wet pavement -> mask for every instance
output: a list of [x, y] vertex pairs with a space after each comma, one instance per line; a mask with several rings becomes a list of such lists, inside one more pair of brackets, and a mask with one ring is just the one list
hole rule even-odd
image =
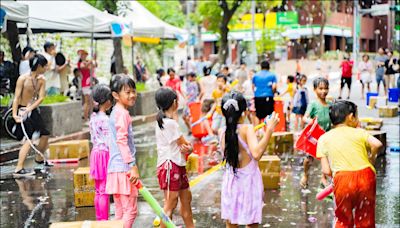
[[[73, 172], [78, 165], [61, 165], [51, 168], [43, 173], [39, 169], [37, 175], [32, 178], [14, 179], [10, 175], [14, 168], [15, 162], [1, 165], [0, 195], [1, 227], [48, 227], [49, 223], [64, 221], [95, 220], [94, 207], [75, 208], [73, 192]], [[334, 205], [332, 201], [316, 201], [315, 196], [319, 189], [319, 177], [320, 173], [319, 164], [315, 163], [311, 169], [308, 191], [300, 190], [299, 183], [302, 172], [302, 154], [294, 153], [281, 156], [281, 182], [279, 190], [265, 190], [262, 227], [331, 227], [333, 220], [333, 211]], [[377, 189], [376, 222], [379, 227], [400, 227], [400, 204], [399, 189], [400, 153], [387, 152], [384, 156], [379, 157], [376, 164], [377, 176]], [[191, 188], [193, 195], [192, 206], [196, 227], [224, 227], [224, 223], [220, 217], [220, 185], [223, 171], [219, 170], [208, 176], [195, 186]], [[137, 157], [141, 177], [144, 184], [161, 204], [163, 196], [158, 187], [156, 176], [156, 164], [157, 154], [155, 146], [154, 123], [134, 127], [135, 141], [138, 150]], [[388, 146], [399, 146], [399, 118], [384, 118], [384, 124], [382, 130], [387, 132]], [[139, 213], [134, 227], [152, 227], [154, 214], [142, 198], [139, 198]], [[360, 116], [378, 117], [377, 110], [368, 110], [356, 94], [354, 99], [359, 106]], [[204, 150], [203, 170], [207, 170], [210, 159], [211, 150]], [[331, 92], [335, 97], [337, 94], [337, 83], [331, 86]], [[184, 224], [178, 216], [174, 216], [174, 222], [178, 225]], [[87, 158], [79, 162], [79, 167], [88, 166]], [[30, 159], [27, 163], [27, 167], [33, 167], [34, 163]], [[114, 210], [112, 204], [111, 209], [112, 219]], [[192, 174], [191, 179], [195, 178], [198, 174]]]

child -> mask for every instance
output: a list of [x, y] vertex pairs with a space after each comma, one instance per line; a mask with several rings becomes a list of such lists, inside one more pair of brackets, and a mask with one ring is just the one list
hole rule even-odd
[[[178, 97], [175, 91], [174, 91], [169, 88], [161, 88], [156, 92], [155, 99], [159, 111], [157, 115], [156, 138], [158, 158], [157, 161], [157, 175], [161, 191], [164, 190], [164, 212], [172, 219], [173, 212], [176, 207], [179, 198], [180, 202], [181, 214], [186, 227], [194, 227], [191, 206], [191, 200], [192, 196], [189, 187], [188, 178], [186, 174], [186, 164], [185, 155], [191, 153], [192, 147], [190, 143], [186, 141], [179, 129], [178, 118]], [[160, 227], [165, 227], [163, 223]]]
[[111, 101], [112, 97], [110, 88], [104, 84], [100, 84], [95, 87], [93, 91], [93, 99], [95, 103], [94, 105], [93, 112], [90, 119], [90, 133], [93, 146], [90, 156], [90, 177], [95, 180], [95, 185], [96, 191], [95, 200], [96, 220], [108, 220], [109, 202], [109, 196], [105, 193], [106, 187], [107, 169], [109, 158], [109, 153], [108, 140], [110, 136], [109, 131], [109, 119], [105, 112], [112, 107]]
[[217, 76], [217, 87], [212, 93], [212, 98], [214, 99], [214, 103], [209, 113], [213, 113], [212, 118], [212, 130], [214, 134], [217, 134], [219, 128], [224, 126], [222, 113], [221, 106], [222, 97], [226, 94], [225, 93], [229, 92], [229, 87], [230, 86], [226, 85], [227, 81], [227, 77], [225, 75], [221, 74]]
[[241, 225], [246, 225], [246, 227], [258, 227], [262, 220], [263, 196], [264, 191], [261, 173], [258, 166], [258, 162], [261, 158], [267, 146], [275, 127], [279, 121], [274, 113], [268, 122], [264, 136], [258, 141], [252, 125], [246, 125], [242, 123], [245, 121], [247, 107], [245, 99], [242, 94], [234, 91], [224, 96], [222, 102], [222, 112], [226, 120], [226, 131], [221, 130], [221, 148], [224, 153], [224, 159], [226, 162], [226, 168], [223, 176], [221, 192], [221, 218], [226, 220], [226, 227], [231, 227]]
[[254, 98], [254, 94], [252, 82], [253, 75], [256, 73], [255, 70], [250, 70], [248, 74], [247, 80], [243, 83], [243, 94], [246, 100], [247, 106], [249, 112], [248, 119], [251, 124], [253, 124], [255, 121], [255, 111]]
[[128, 108], [134, 106], [136, 99], [136, 87], [135, 83], [131, 78], [118, 75], [114, 75], [111, 84], [112, 96], [116, 103], [111, 113], [109, 122], [110, 134], [110, 157], [108, 165], [108, 171], [106, 189], [106, 194], [113, 194], [115, 209], [115, 220], [123, 220], [124, 224], [124, 228], [131, 228], [137, 214], [137, 201], [138, 191], [135, 185], [139, 178], [139, 174], [135, 156], [136, 152], [132, 128], [132, 120], [129, 114]]
[[74, 77], [72, 81], [72, 82], [76, 89], [76, 96], [74, 96], [78, 99], [76, 100], [80, 100], [82, 95], [82, 89], [81, 82], [82, 78], [81, 71], [77, 68], [76, 67], [73, 71]]
[[350, 99], [351, 86], [352, 80], [352, 75], [353, 61], [350, 60], [349, 57], [345, 56], [340, 66], [342, 69], [341, 83], [339, 92], [339, 96], [338, 99], [342, 99], [342, 91], [344, 87], [344, 86], [346, 83], [349, 90], [348, 94], [347, 99]]
[[359, 123], [357, 110], [357, 106], [353, 103], [349, 101], [338, 101], [331, 105], [329, 114], [334, 128], [320, 137], [318, 141], [317, 152], [317, 157], [321, 158], [322, 173], [326, 175], [333, 176], [333, 189], [336, 208], [335, 209], [335, 227], [371, 227], [375, 227], [376, 175], [374, 165], [377, 154], [382, 147], [382, 143], [363, 129], [357, 127]]
[[199, 95], [199, 88], [198, 84], [196, 80], [196, 74], [192, 72], [187, 75], [186, 88], [186, 105], [183, 112], [183, 116], [182, 117], [185, 123], [189, 130], [189, 135], [191, 135], [190, 118], [190, 114], [189, 105], [197, 100], [197, 98]]
[[309, 100], [308, 95], [308, 91], [306, 87], [307, 78], [305, 75], [301, 75], [300, 78], [299, 84], [293, 99], [293, 105], [292, 103], [293, 109], [293, 113], [296, 114], [295, 123], [294, 122], [295, 126], [294, 128], [297, 132], [299, 123], [300, 121], [300, 129], [304, 129], [304, 122], [302, 119], [307, 109], [308, 102]]
[[[313, 119], [317, 117], [318, 124], [327, 132], [331, 126], [331, 122], [329, 116], [329, 104], [326, 100], [326, 97], [329, 91], [329, 82], [327, 79], [320, 77], [321, 78], [316, 78], [313, 82], [314, 91], [317, 97], [317, 100], [312, 102], [308, 105], [306, 113], [304, 117], [303, 116], [303, 121], [306, 123], [310, 122]], [[313, 160], [313, 156], [308, 156], [303, 160], [304, 171], [304, 175], [301, 180], [300, 184], [303, 188], [307, 188], [308, 178], [308, 171], [310, 167]], [[324, 175], [322, 175], [321, 182], [325, 187], [328, 183]]]
[[285, 94], [289, 94], [290, 98], [290, 100], [287, 109], [286, 121], [289, 123], [290, 121], [290, 116], [292, 108], [294, 96], [295, 96], [296, 90], [294, 83], [295, 77], [291, 75], [288, 75], [287, 80], [287, 88], [285, 92], [281, 94], [282, 98]]

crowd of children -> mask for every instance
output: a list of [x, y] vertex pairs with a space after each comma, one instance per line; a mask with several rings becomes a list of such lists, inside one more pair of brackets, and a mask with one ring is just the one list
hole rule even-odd
[[[178, 109], [182, 98], [186, 104], [181, 116], [190, 133], [192, 121], [189, 107], [192, 103], [201, 102], [204, 121], [200, 122], [208, 132], [203, 139], [203, 143], [208, 144], [211, 137], [213, 143], [219, 144], [225, 165], [221, 187], [221, 218], [225, 220], [227, 228], [242, 225], [255, 228], [261, 223], [264, 191], [262, 179], [258, 164], [279, 121], [278, 115], [274, 114], [274, 106], [268, 106], [277, 94], [277, 80], [275, 75], [269, 71], [269, 62], [263, 62], [261, 71], [257, 73], [242, 68], [237, 71], [237, 78], [222, 72], [216, 76], [211, 75], [211, 68], [203, 67], [204, 76], [199, 79], [194, 72], [186, 74], [183, 81], [175, 75], [174, 69], [170, 68], [167, 72], [169, 77], [161, 83], [162, 87], [156, 91], [155, 99], [158, 111], [155, 129], [157, 152], [157, 176], [160, 189], [164, 192], [164, 211], [170, 218], [180, 201], [180, 213], [186, 227], [194, 227], [191, 203], [192, 199], [186, 168], [186, 158], [193, 150], [192, 143], [186, 139], [180, 129]], [[357, 108], [353, 103], [346, 101], [330, 103], [326, 100], [329, 90], [329, 81], [323, 77], [314, 79], [313, 85], [317, 100], [310, 102], [306, 84], [308, 76], [300, 74], [297, 81], [294, 76], [287, 76], [287, 89], [280, 96], [289, 95], [287, 121], [291, 120], [290, 113], [295, 113], [294, 130], [299, 131], [314, 119], [327, 133], [318, 142], [317, 157], [321, 158], [322, 172], [321, 183], [323, 187], [328, 186], [333, 175], [336, 210], [336, 227], [347, 227], [353, 224], [374, 224], [375, 187], [374, 158], [381, 145], [377, 139], [371, 136], [365, 130], [356, 129], [358, 121]], [[94, 111], [90, 120], [90, 130], [93, 147], [90, 159], [90, 173], [95, 182], [96, 191], [95, 204], [97, 220], [108, 220], [109, 200], [107, 195], [113, 195], [115, 206], [115, 218], [124, 220], [124, 227], [131, 227], [137, 215], [137, 204], [138, 190], [135, 186], [140, 177], [135, 155], [136, 151], [133, 139], [132, 120], [127, 109], [135, 104], [136, 96], [136, 88], [133, 80], [123, 75], [114, 75], [109, 86], [99, 84], [93, 89]], [[304, 159], [304, 174], [300, 181], [302, 187], [307, 188], [310, 167], [315, 158], [308, 154]], [[266, 126], [260, 134], [254, 131], [254, 126], [268, 116]], [[367, 198], [369, 205], [357, 210], [356, 206]], [[113, 106], [110, 117], [105, 113]], [[355, 218], [350, 212], [356, 207]], [[357, 221], [358, 216], [363, 216], [363, 221]], [[334, 144], [339, 140], [344, 143], [340, 145]], [[351, 193], [351, 201], [345, 197]], [[368, 156], [367, 148], [371, 148], [371, 152]], [[346, 153], [351, 149], [355, 153]], [[240, 84], [235, 86], [235, 80]], [[369, 219], [364, 219], [366, 213]], [[262, 87], [263, 82], [267, 88]]]

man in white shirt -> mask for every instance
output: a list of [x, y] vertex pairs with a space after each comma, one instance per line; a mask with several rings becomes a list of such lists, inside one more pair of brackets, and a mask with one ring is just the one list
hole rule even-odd
[[57, 66], [55, 62], [55, 59], [56, 51], [54, 43], [50, 42], [46, 42], [44, 45], [44, 49], [45, 53], [43, 53], [48, 62], [48, 68], [44, 75], [46, 80], [46, 91], [47, 95], [52, 95], [59, 94], [60, 92], [61, 85], [59, 72], [63, 70], [66, 66], [66, 63], [62, 66]]
[[31, 71], [29, 64], [29, 60], [34, 56], [36, 52], [32, 47], [28, 46], [27, 46], [23, 49], [22, 54], [22, 59], [19, 66], [19, 75], [22, 75], [30, 73]]

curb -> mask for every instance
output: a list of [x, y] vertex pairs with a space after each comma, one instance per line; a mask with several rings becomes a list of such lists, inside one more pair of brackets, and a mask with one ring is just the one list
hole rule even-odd
[[[49, 138], [49, 144], [63, 141], [70, 140], [89, 139], [90, 137], [89, 129], [86, 126], [85, 128], [78, 132], [63, 136]], [[0, 158], [0, 164], [6, 162], [13, 160], [18, 159], [19, 150], [21, 145], [21, 144], [18, 143], [17, 145], [13, 146], [13, 148], [1, 151]], [[155, 121], [156, 119], [157, 113], [145, 116], [136, 116], [132, 118], [132, 125], [135, 126], [144, 124]]]

